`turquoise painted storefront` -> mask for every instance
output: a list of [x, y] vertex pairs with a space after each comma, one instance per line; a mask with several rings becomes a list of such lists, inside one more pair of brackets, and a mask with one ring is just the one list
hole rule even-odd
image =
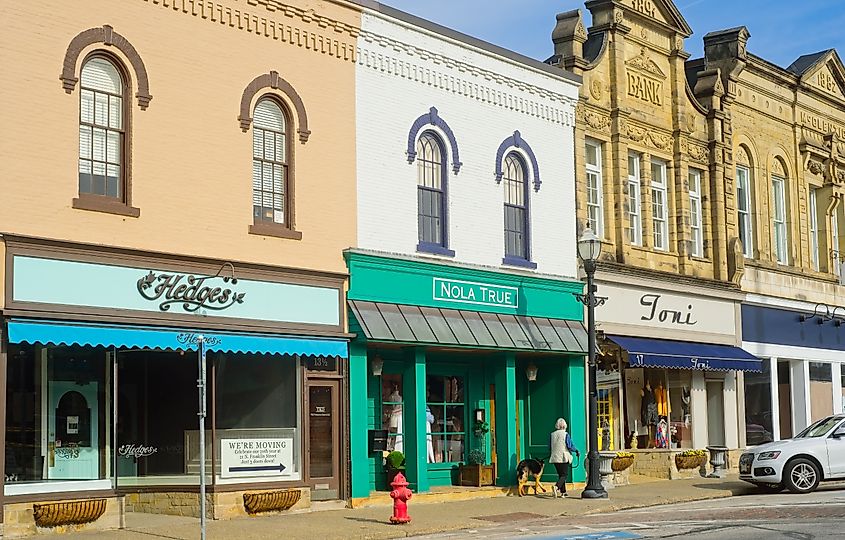
[[[349, 306], [350, 330], [359, 336], [350, 344], [350, 442], [353, 498], [367, 497], [374, 491], [388, 490], [381, 452], [369, 452], [369, 430], [388, 429], [388, 448], [402, 451], [406, 458], [406, 475], [416, 492], [456, 482], [459, 463], [466, 463], [472, 450], [482, 450], [485, 462], [496, 464], [496, 485], [514, 485], [516, 462], [527, 457], [547, 458], [549, 434], [557, 417], [567, 418], [575, 445], [585, 449], [585, 362], [586, 335], [582, 324], [583, 308], [574, 295], [583, 291], [582, 282], [437, 263], [351, 250], [345, 254], [350, 273]], [[479, 416], [489, 424], [490, 432], [479, 438], [472, 427]], [[571, 481], [584, 481], [583, 468], [574, 469]], [[538, 370], [536, 380], [530, 382], [526, 374], [529, 366]], [[547, 480], [556, 477], [549, 467]]]

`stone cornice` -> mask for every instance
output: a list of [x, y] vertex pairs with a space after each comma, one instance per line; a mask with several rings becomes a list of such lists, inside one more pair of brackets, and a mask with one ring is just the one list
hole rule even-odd
[[[307, 10], [286, 4], [279, 0], [246, 0], [246, 6], [253, 6], [254, 12], [228, 5], [216, 0], [142, 0], [146, 3], [178, 13], [187, 14], [218, 25], [222, 25], [275, 40], [347, 61], [355, 61], [356, 47], [354, 41], [358, 37], [359, 28], [344, 22], [333, 19], [317, 13], [312, 9]], [[302, 23], [302, 27], [291, 25], [288, 21], [273, 19], [273, 13]]]
[[[534, 85], [410, 44], [362, 29], [360, 36], [360, 45], [357, 56], [359, 65], [399, 77], [413, 80], [428, 86], [434, 86], [449, 92], [514, 110], [552, 122], [564, 125], [574, 125], [574, 111], [577, 99]], [[557, 107], [540, 102], [540, 98], [556, 102]], [[517, 93], [528, 94], [538, 97], [536, 101]], [[506, 89], [511, 89], [514, 93], [508, 93]]]

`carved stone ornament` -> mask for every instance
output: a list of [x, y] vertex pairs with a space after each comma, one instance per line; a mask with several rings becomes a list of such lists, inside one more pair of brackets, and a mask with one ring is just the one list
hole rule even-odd
[[611, 121], [609, 117], [591, 112], [585, 112], [583, 118], [586, 125], [595, 130], [600, 131], [609, 131]]
[[588, 37], [586, 30], [582, 22], [580, 21], [579, 21], [575, 29], [575, 36], [578, 38], [585, 39], [585, 41]]
[[648, 73], [661, 79], [665, 79], [666, 76], [662, 69], [659, 67], [655, 61], [647, 56], [645, 48], [642, 48], [640, 54], [632, 58], [626, 62], [626, 65], [632, 68]]
[[783, 163], [780, 159], [776, 158], [773, 162], [772, 167], [772, 173], [778, 176], [785, 177], [786, 173]]
[[624, 19], [624, 15], [622, 11], [621, 10], [617, 10], [614, 14], [614, 21], [617, 23], [621, 23]]
[[670, 147], [672, 142], [672, 138], [661, 134], [650, 131], [648, 129], [640, 127], [627, 123], [625, 127], [626, 136], [631, 140], [635, 142], [641, 142], [646, 145], [650, 146], [659, 150], [664, 150]]
[[593, 99], [599, 100], [602, 98], [603, 94], [602, 84], [600, 80], [594, 79], [590, 83], [589, 88], [590, 94]]
[[742, 243], [738, 237], [732, 237], [728, 243], [728, 276], [731, 282], [737, 285], [740, 285], [745, 269], [745, 258]]
[[807, 166], [807, 170], [812, 173], [817, 175], [822, 173], [823, 169], [823, 165], [819, 162], [814, 160], [809, 160]]
[[708, 147], [698, 145], [682, 139], [681, 144], [682, 151], [687, 154], [692, 161], [698, 162], [704, 164], [708, 163]]
[[688, 113], [686, 116], [686, 120], [687, 130], [690, 134], [694, 133], [696, 130], [696, 121], [695, 117], [692, 113]]

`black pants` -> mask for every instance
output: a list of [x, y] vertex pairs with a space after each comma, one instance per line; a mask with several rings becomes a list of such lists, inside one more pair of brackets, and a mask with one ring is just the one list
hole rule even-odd
[[570, 467], [570, 463], [554, 463], [555, 468], [559, 478], [556, 483], [557, 488], [562, 492], [560, 493], [566, 493], [566, 480], [568, 476]]

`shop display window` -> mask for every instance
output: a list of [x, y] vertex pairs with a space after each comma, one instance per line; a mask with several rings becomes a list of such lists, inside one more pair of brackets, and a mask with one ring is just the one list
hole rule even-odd
[[427, 392], [426, 413], [428, 438], [427, 451], [427, 462], [432, 463], [456, 463], [465, 460], [465, 450], [467, 417], [465, 387], [463, 377], [429, 375], [427, 379]]
[[[297, 359], [291, 356], [233, 353], [210, 353], [208, 359], [216, 363], [216, 473], [220, 483], [250, 480], [287, 481], [301, 479], [300, 434], [301, 384]], [[328, 451], [330, 458], [333, 447], [331, 430], [320, 430], [321, 435], [317, 440], [311, 439], [312, 463]], [[311, 401], [321, 412], [319, 418], [332, 419], [331, 398], [329, 394], [329, 406], [323, 403], [324, 392], [311, 392]], [[332, 476], [320, 470], [311, 469], [312, 476]]]
[[750, 446], [762, 444], [773, 441], [774, 437], [772, 406], [773, 407], [770, 362], [763, 360], [762, 365], [763, 369], [762, 373], [746, 372], [744, 376], [745, 394], [746, 444]]
[[809, 367], [811, 411], [811, 422], [814, 422], [832, 414], [833, 414], [833, 401], [832, 366], [828, 363], [824, 363], [810, 362]]
[[646, 368], [629, 368], [624, 370], [627, 432], [626, 447], [667, 449], [672, 448], [692, 448], [693, 418], [691, 412], [691, 390], [692, 372], [687, 370], [670, 370]]
[[[118, 351], [117, 456], [118, 486], [197, 483], [199, 474], [199, 433], [197, 416], [199, 396], [197, 386], [198, 359], [196, 353], [185, 353], [135, 349]], [[210, 417], [206, 421], [207, 460], [211, 457], [210, 446], [211, 442]], [[209, 461], [207, 471], [211, 471]]]
[[[5, 473], [6, 495], [25, 491], [25, 484], [49, 482], [87, 482], [108, 479], [111, 475], [111, 354], [104, 348], [74, 346], [10, 345], [8, 350], [7, 363]], [[110, 480], [105, 480], [105, 488], [110, 487]]]
[[402, 380], [402, 376], [398, 374], [385, 374], [381, 376], [382, 392], [382, 426], [388, 430], [387, 451], [405, 452], [404, 446]]

